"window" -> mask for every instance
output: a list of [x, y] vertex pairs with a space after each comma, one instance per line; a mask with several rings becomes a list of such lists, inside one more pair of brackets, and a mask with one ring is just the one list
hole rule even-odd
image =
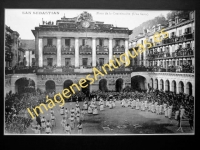
[[34, 51], [32, 51], [32, 54], [34, 54]]
[[191, 65], [192, 65], [192, 60], [188, 60], [188, 64]]
[[99, 65], [102, 66], [104, 65], [104, 58], [99, 58]]
[[185, 29], [185, 34], [187, 34], [191, 33], [191, 27]]
[[99, 45], [102, 46], [103, 46], [103, 39], [99, 39]]
[[143, 40], [141, 40], [141, 44], [143, 45]]
[[120, 40], [116, 40], [116, 46], [119, 46], [120, 44]]
[[190, 43], [188, 43], [187, 46], [187, 48], [190, 48]]
[[172, 32], [171, 35], [171, 37], [174, 37], [174, 32]]
[[179, 36], [183, 35], [182, 34], [182, 30], [179, 30]]
[[69, 67], [71, 64], [71, 58], [65, 58], [65, 66]]
[[47, 66], [53, 66], [53, 58], [47, 58]]
[[82, 46], [85, 46], [85, 39], [82, 39]]
[[82, 58], [82, 62], [83, 66], [87, 66], [88, 62], [88, 58]]
[[47, 39], [47, 44], [48, 46], [52, 46], [53, 44], [53, 39]]
[[70, 39], [65, 39], [65, 46], [70, 46]]

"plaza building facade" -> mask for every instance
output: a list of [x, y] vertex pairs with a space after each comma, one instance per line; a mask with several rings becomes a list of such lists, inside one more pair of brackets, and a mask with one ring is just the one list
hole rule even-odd
[[[137, 44], [141, 44], [147, 49], [142, 53], [138, 53], [139, 55], [135, 59], [130, 58], [130, 65], [127, 67], [120, 67], [109, 72], [103, 76], [99, 75], [97, 80], [86, 88], [79, 89], [84, 92], [90, 92], [98, 90], [107, 91], [117, 91], [119, 92], [126, 87], [130, 87], [133, 89], [145, 91], [151, 88], [178, 93], [184, 92], [183, 93], [194, 96], [195, 89], [194, 64], [195, 41], [194, 38], [194, 12], [191, 10], [189, 18], [179, 18], [176, 16], [175, 20], [169, 20], [169, 25], [156, 25], [148, 29], [143, 29], [145, 31], [132, 40], [128, 38], [133, 31], [125, 27], [115, 27], [111, 24], [106, 24], [103, 22], [93, 20], [91, 14], [84, 12], [78, 16], [73, 18], [66, 18], [65, 16], [55, 23], [50, 21], [48, 22], [43, 20], [43, 24], [31, 31], [35, 37], [35, 65], [37, 68], [35, 72], [30, 72], [29, 74], [15, 73], [6, 78], [6, 82], [12, 92], [17, 92], [17, 81], [24, 77], [31, 79], [34, 81], [35, 88], [38, 88], [44, 91], [49, 91], [62, 92], [63, 89], [72, 85], [73, 83], [78, 84], [79, 80], [86, 77], [89, 73], [93, 79], [93, 73], [92, 68], [95, 67], [101, 71], [101, 67], [114, 57], [119, 59], [120, 55], [129, 51], [134, 55], [133, 48], [138, 49]], [[153, 36], [156, 32], [160, 32], [164, 28], [169, 35], [168, 38], [159, 37], [163, 40], [159, 42], [155, 42]], [[154, 46], [148, 48], [144, 41], [145, 39]], [[186, 62], [187, 64], [183, 66]]]
[[[128, 51], [129, 35], [133, 32], [127, 28], [123, 27], [115, 27], [111, 24], [106, 24], [103, 22], [98, 21], [94, 21], [90, 13], [84, 12], [77, 17], [71, 18], [67, 18], [63, 17], [61, 20], [57, 20], [56, 23], [43, 21], [42, 25], [40, 25], [33, 30], [32, 31], [35, 37], [35, 52], [36, 64], [38, 68], [34, 78], [36, 86], [42, 90], [60, 92], [65, 88], [74, 83], [78, 83], [79, 80], [89, 74], [93, 75], [92, 68], [94, 67], [99, 68], [106, 63], [115, 56], [117, 59], [123, 53]], [[126, 85], [130, 85], [130, 71], [126, 71], [125, 68], [120, 68], [103, 77], [99, 76], [98, 75], [99, 79], [88, 87], [84, 89], [80, 89], [84, 92], [87, 91], [95, 91], [101, 89], [116, 90], [116, 82], [120, 83], [119, 90], [124, 88]]]
[[[147, 50], [140, 54], [139, 53], [138, 60], [134, 61], [132, 65], [139, 65], [147, 67], [147, 71], [145, 74], [148, 79], [147, 86], [152, 88], [161, 90], [166, 91], [170, 91], [174, 92], [178, 94], [182, 92], [183, 93], [194, 96], [195, 88], [195, 78], [194, 74], [195, 58], [194, 56], [195, 52], [195, 12], [191, 11], [186, 18], [180, 18], [177, 14], [174, 19], [170, 19], [168, 25], [163, 25], [159, 24], [154, 26], [151, 28], [144, 28], [142, 33], [135, 37], [129, 44], [129, 49], [133, 48], [138, 49], [137, 44], [142, 44]], [[160, 39], [159, 37], [160, 42], [155, 41], [154, 35], [160, 33]], [[168, 32], [168, 38], [164, 38], [167, 35], [161, 34], [161, 32]], [[152, 45], [150, 48], [148, 48], [150, 44], [145, 44], [145, 40]], [[142, 72], [141, 75], [145, 75]], [[137, 73], [131, 73], [134, 74], [139, 74]]]

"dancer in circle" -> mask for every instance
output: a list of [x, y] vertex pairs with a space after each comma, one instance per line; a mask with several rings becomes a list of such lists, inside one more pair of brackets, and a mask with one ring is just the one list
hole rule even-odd
[[61, 125], [63, 129], [64, 130], [65, 130], [65, 126], [67, 121], [66, 120], [64, 116], [61, 121]]
[[69, 124], [67, 123], [65, 127], [65, 133], [67, 134], [71, 134], [71, 128]]
[[78, 134], [82, 134], [82, 129], [83, 131], [82, 127], [83, 129], [82, 124], [80, 121], [79, 124], [77, 126], [78, 130]]

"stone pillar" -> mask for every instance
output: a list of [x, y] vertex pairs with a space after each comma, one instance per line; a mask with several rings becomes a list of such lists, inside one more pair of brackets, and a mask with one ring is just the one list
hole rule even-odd
[[158, 90], [160, 90], [160, 79], [158, 77]]
[[113, 52], [112, 39], [110, 37], [109, 42], [109, 60], [111, 60], [113, 56]]
[[77, 38], [75, 38], [75, 67], [79, 67], [79, 39]]
[[57, 39], [57, 67], [61, 67], [61, 39], [59, 36]]
[[41, 38], [39, 38], [39, 42], [38, 47], [39, 53], [38, 58], [39, 56], [39, 67], [43, 67], [43, 39]]
[[186, 95], [186, 91], [187, 89], [186, 88], [187, 82], [183, 81], [184, 85], [184, 92]]
[[[128, 48], [129, 50], [128, 43], [128, 39], [125, 39], [125, 52], [128, 56]], [[127, 65], [127, 61], [125, 57], [125, 59]]]
[[96, 67], [96, 38], [92, 38], [92, 66], [95, 67]]

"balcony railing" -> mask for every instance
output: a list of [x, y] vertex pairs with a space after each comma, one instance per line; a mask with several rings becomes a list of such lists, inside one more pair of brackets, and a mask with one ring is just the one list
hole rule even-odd
[[184, 33], [184, 36], [185, 40], [189, 40], [194, 38], [194, 33]]
[[22, 67], [18, 68], [6, 67], [5, 70], [5, 74], [23, 74], [32, 73], [36, 73], [37, 69], [38, 68], [32, 67]]
[[172, 57], [186, 56], [193, 56], [193, 50], [190, 48], [181, 48], [179, 49], [178, 49], [174, 52], [172, 53]]
[[108, 46], [103, 46], [97, 45], [96, 48], [97, 55], [105, 55], [106, 53], [106, 56], [109, 52]]
[[87, 45], [85, 46], [81, 45], [79, 48], [79, 51], [81, 55], [89, 55], [87, 54], [91, 55], [92, 54], [92, 50], [91, 46]]
[[75, 51], [75, 50], [74, 46], [62, 46], [61, 51], [63, 56], [64, 55], [68, 54], [68, 55], [72, 54], [73, 55]]
[[44, 45], [43, 52], [44, 56], [45, 54], [50, 55], [48, 54], [52, 55], [56, 55], [57, 51], [57, 47], [54, 45], [48, 46], [50, 45], [46, 45], [45, 47]]
[[125, 48], [122, 44], [122, 46], [115, 46], [113, 49], [113, 54], [116, 54], [114, 55], [118, 54], [119, 54], [119, 55], [124, 53], [125, 52]]
[[194, 39], [194, 33], [185, 33], [181, 36], [177, 36], [173, 35], [171, 38], [163, 39], [161, 43], [160, 41], [160, 44], [155, 46], [156, 47], [157, 46], [161, 46], [166, 44], [170, 44], [180, 42], [184, 42], [185, 41]]

